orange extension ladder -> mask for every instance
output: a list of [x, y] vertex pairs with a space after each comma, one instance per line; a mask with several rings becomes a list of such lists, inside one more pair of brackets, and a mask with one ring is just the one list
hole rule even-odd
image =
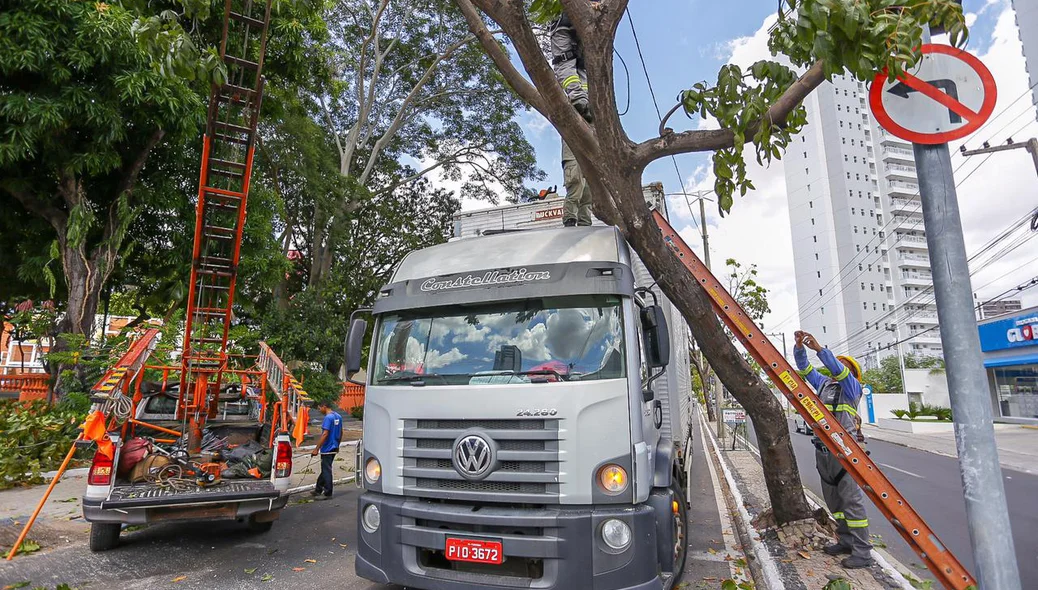
[[826, 446], [895, 528], [938, 580], [948, 589], [965, 590], [978, 584], [951, 553], [857, 443], [854, 436], [847, 433], [806, 383], [724, 287], [658, 211], [653, 211], [654, 222], [660, 227], [665, 242], [710, 297], [714, 311], [737, 338]]

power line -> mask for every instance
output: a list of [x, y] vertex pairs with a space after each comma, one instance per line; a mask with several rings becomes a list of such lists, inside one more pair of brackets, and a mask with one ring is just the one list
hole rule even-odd
[[[648, 71], [633, 18], [629, 9], [625, 9], [626, 15], [628, 19], [641, 65], [659, 122], [662, 124], [663, 118]], [[680, 170], [675, 156], [671, 154], [670, 158], [686, 201], [689, 205], [690, 215], [694, 225], [699, 228], [695, 215], [691, 207], [690, 201], [685, 189], [685, 179]], [[706, 224], [706, 220], [704, 218], [701, 223]]]

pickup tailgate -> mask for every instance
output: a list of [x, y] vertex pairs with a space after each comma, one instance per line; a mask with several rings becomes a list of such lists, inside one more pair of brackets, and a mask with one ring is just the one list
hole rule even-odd
[[106, 509], [167, 506], [188, 504], [240, 502], [244, 501], [277, 498], [279, 493], [269, 479], [263, 480], [224, 480], [218, 485], [205, 487], [191, 486], [177, 488], [147, 483], [124, 485], [116, 485], [106, 500], [101, 501], [100, 508]]

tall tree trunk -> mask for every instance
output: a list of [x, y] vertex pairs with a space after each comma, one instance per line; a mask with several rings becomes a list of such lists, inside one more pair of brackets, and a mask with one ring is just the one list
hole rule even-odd
[[712, 309], [709, 298], [664, 242], [660, 230], [652, 221], [642, 194], [640, 173], [626, 175], [603, 171], [603, 179], [613, 195], [635, 195], [639, 197], [614, 199], [619, 206], [619, 219], [615, 219], [603, 204], [603, 199], [595, 199], [595, 210], [597, 215], [618, 225], [664, 293], [681, 312], [714, 371], [752, 418], [773, 511], [777, 522], [784, 523], [811, 517], [812, 511], [805, 498], [787, 425], [781, 406], [771, 391], [748, 364], [729, 338]]

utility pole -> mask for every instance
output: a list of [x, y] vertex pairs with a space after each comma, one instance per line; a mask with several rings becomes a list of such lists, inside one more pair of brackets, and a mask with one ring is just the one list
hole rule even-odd
[[[709, 384], [704, 384], [704, 388], [709, 385], [714, 395], [715, 416], [717, 423], [717, 432], [719, 441], [723, 442], [725, 438], [722, 405], [723, 390], [719, 381], [715, 376], [711, 376], [712, 372], [704, 356], [704, 366], [708, 379]], [[690, 193], [699, 201], [701, 233], [704, 251], [704, 262], [708, 270], [712, 270], [710, 255], [708, 231], [705, 209], [705, 197], [713, 191], [708, 190]], [[687, 203], [691, 210], [691, 202]]]
[[[913, 144], [918, 173], [923, 213], [944, 351], [961, 477], [963, 485], [970, 537], [981, 589], [1020, 590], [1021, 584], [1008, 514], [1006, 497], [994, 432], [988, 380], [982, 362], [962, 227], [948, 144], [927, 145]], [[1038, 141], [1031, 139], [1032, 153], [1038, 167]], [[993, 151], [1002, 151], [995, 148], [984, 148]]]
[[[899, 324], [895, 323], [893, 327], [887, 327], [886, 329], [894, 333], [897, 354], [902, 382], [903, 393], [908, 397], [904, 357], [902, 351]], [[895, 322], [897, 321], [895, 317]]]

